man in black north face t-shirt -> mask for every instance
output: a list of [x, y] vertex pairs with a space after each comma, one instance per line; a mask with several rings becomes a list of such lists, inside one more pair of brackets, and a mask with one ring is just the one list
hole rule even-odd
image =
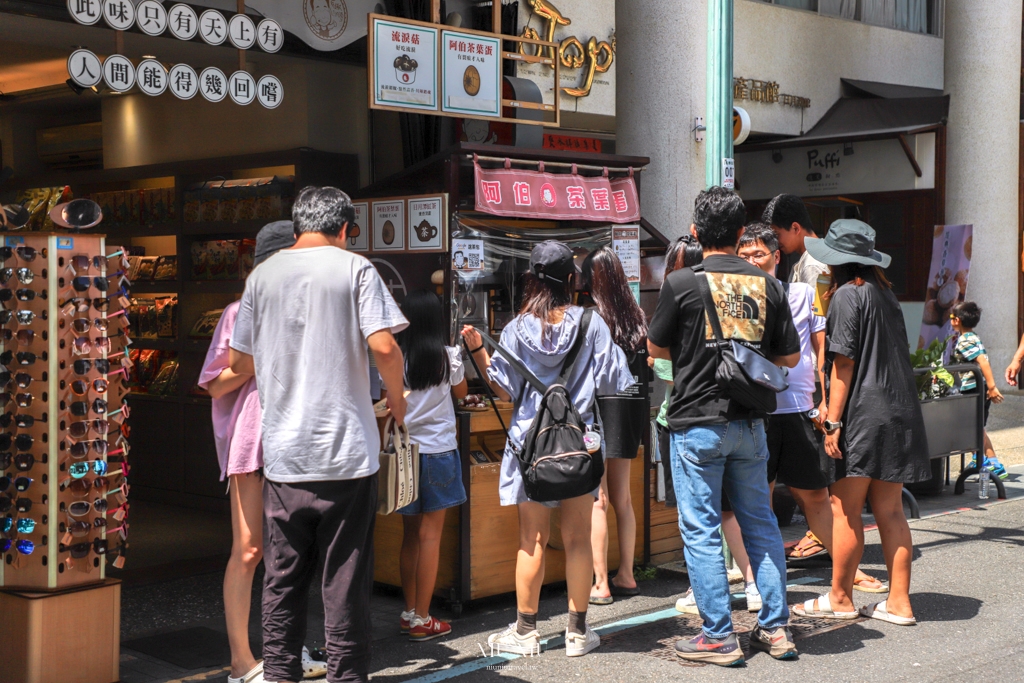
[[[686, 659], [729, 665], [744, 658], [732, 628], [728, 581], [721, 550], [721, 496], [723, 487], [739, 520], [763, 603], [750, 644], [780, 659], [797, 656], [788, 624], [785, 584], [785, 560], [781, 535], [770, 507], [766, 470], [768, 454], [763, 415], [752, 412], [723, 394], [716, 383], [717, 345], [708, 322], [696, 277], [704, 277], [687, 268], [671, 272], [663, 286], [648, 335], [651, 356], [673, 360], [675, 378], [667, 417], [671, 433], [671, 464], [690, 579], [703, 620], [703, 633], [695, 639], [676, 643], [677, 654]], [[785, 294], [779, 281], [735, 255], [746, 215], [744, 204], [734, 192], [714, 186], [697, 197], [691, 230], [704, 249], [704, 268], [724, 337], [756, 350], [780, 366], [793, 367], [799, 362], [800, 342]]]

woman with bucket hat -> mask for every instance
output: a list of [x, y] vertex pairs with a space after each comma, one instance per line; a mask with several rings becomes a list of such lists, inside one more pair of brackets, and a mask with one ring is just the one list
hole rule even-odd
[[833, 515], [833, 578], [830, 592], [793, 608], [797, 615], [851, 620], [859, 617], [852, 601], [854, 579], [864, 548], [862, 512], [865, 502], [869, 501], [879, 530], [890, 581], [889, 599], [859, 609], [861, 615], [907, 626], [915, 623], [909, 597], [912, 554], [912, 539], [902, 506], [902, 484], [929, 480], [930, 466], [923, 420], [918, 401], [903, 315], [884, 273], [892, 258], [875, 250], [875, 230], [859, 220], [842, 219], [833, 223], [824, 239], [807, 238], [804, 245], [813, 257], [831, 267], [832, 285], [828, 293], [826, 368], [828, 405], [825, 446], [827, 454], [836, 460], [836, 482], [831, 488]]

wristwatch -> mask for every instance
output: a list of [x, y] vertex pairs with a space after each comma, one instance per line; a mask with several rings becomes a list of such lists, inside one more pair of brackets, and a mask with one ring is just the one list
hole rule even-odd
[[837, 431], [843, 427], [842, 421], [835, 421], [835, 422], [826, 419], [823, 423], [827, 434], [831, 434]]

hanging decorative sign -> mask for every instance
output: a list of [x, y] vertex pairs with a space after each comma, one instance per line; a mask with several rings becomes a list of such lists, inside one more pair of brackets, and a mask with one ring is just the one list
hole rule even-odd
[[481, 116], [501, 117], [501, 43], [499, 39], [480, 35], [446, 30], [441, 33], [442, 97], [441, 105], [442, 111], [461, 114], [473, 114]]
[[107, 57], [103, 64], [103, 75], [105, 83], [112, 91], [119, 92], [123, 92], [131, 89], [135, 83], [135, 68], [131, 61], [121, 55], [112, 55]]
[[234, 103], [245, 106], [251, 103], [255, 97], [255, 89], [256, 83], [252, 76], [246, 71], [239, 70], [233, 73], [228, 79], [228, 93]]
[[284, 33], [280, 24], [276, 21], [272, 19], [263, 19], [259, 24], [257, 28], [257, 41], [261, 49], [269, 53], [275, 53], [282, 49]]
[[199, 88], [200, 92], [205, 99], [211, 102], [221, 102], [227, 95], [227, 79], [224, 73], [219, 69], [215, 67], [208, 67], [201, 72], [199, 76]]
[[370, 77], [373, 84], [372, 101], [375, 106], [382, 107], [399, 106], [406, 109], [437, 110], [437, 48], [438, 30], [427, 25], [400, 23], [383, 19], [373, 19], [374, 55], [371, 65], [372, 73]]
[[407, 243], [409, 251], [443, 251], [446, 243], [447, 223], [446, 216], [445, 195], [436, 196], [408, 198], [407, 225]]
[[558, 220], [581, 220], [626, 223], [637, 222], [640, 217], [638, 194], [632, 175], [611, 179], [605, 176], [585, 177], [575, 173], [559, 174], [509, 168], [485, 169], [474, 163], [475, 181], [475, 210], [495, 215]]
[[177, 4], [172, 6], [168, 13], [168, 23], [171, 34], [177, 39], [188, 41], [195, 37], [199, 27], [198, 18], [195, 12], [189, 5], [183, 4]]
[[256, 94], [260, 104], [266, 108], [271, 109], [278, 107], [283, 99], [283, 85], [279, 79], [272, 75], [265, 75], [256, 83]]
[[128, 0], [103, 0], [103, 14], [105, 22], [112, 28], [116, 30], [127, 30], [135, 23], [135, 7], [133, 3]]
[[164, 66], [154, 59], [146, 59], [139, 63], [137, 70], [137, 80], [139, 88], [144, 93], [151, 96], [158, 96], [164, 93], [168, 86], [168, 75]]
[[100, 0], [67, 0], [67, 5], [69, 12], [74, 20], [78, 23], [85, 25], [93, 25], [97, 23], [101, 17], [102, 11]]
[[203, 41], [211, 45], [219, 45], [223, 43], [227, 37], [227, 23], [223, 15], [217, 10], [210, 9], [200, 13], [199, 22], [199, 33]]
[[136, 7], [137, 19], [137, 24], [140, 30], [150, 36], [157, 36], [161, 34], [166, 30], [168, 23], [168, 17], [167, 12], [163, 5], [156, 0], [144, 0]]
[[78, 49], [71, 54], [68, 60], [67, 67], [69, 75], [73, 82], [84, 88], [90, 88], [99, 84], [102, 79], [103, 73], [101, 60], [93, 53], [86, 49]]
[[232, 45], [239, 49], [246, 50], [252, 47], [256, 42], [256, 28], [255, 24], [251, 18], [244, 14], [234, 14], [228, 22], [228, 38]]
[[372, 203], [373, 228], [372, 233], [372, 243], [373, 251], [405, 251], [405, 201], [401, 199], [394, 200], [376, 201]]
[[347, 247], [350, 251], [357, 252], [369, 252], [369, 233], [370, 233], [368, 221], [369, 211], [369, 204], [366, 202], [357, 202], [353, 204], [355, 212], [355, 217], [348, 229], [347, 236]]
[[189, 66], [185, 64], [177, 64], [169, 69], [169, 86], [173, 94], [180, 99], [184, 100], [188, 100], [195, 96], [198, 91], [198, 78], [194, 70]]

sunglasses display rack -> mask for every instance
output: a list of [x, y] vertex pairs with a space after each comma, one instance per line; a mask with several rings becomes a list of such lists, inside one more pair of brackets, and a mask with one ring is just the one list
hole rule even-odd
[[0, 403], [0, 550], [0, 587], [50, 591], [104, 581], [108, 562], [121, 566], [127, 546], [128, 511], [127, 370], [127, 320], [125, 314], [128, 299], [127, 260], [116, 247], [107, 248], [102, 235], [35, 233], [0, 233]]

